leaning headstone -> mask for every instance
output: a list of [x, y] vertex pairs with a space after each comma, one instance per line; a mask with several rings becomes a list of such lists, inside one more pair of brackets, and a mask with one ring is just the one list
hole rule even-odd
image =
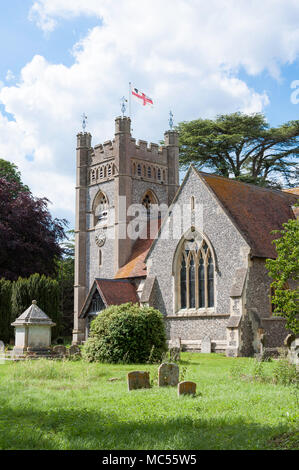
[[71, 345], [68, 351], [70, 356], [81, 356], [81, 351], [79, 347], [80, 346], [75, 345]]
[[181, 338], [176, 338], [171, 340], [169, 345], [170, 359], [172, 361], [178, 361], [180, 360], [181, 344]]
[[201, 353], [211, 353], [211, 338], [209, 337], [204, 337], [201, 342]]
[[53, 350], [52, 350], [55, 355], [61, 356], [65, 356], [67, 354], [67, 350], [65, 346], [63, 345], [57, 345], [53, 347]]
[[128, 373], [128, 389], [129, 391], [137, 389], [148, 388], [150, 388], [150, 385], [149, 372], [143, 371], [133, 371]]
[[177, 386], [179, 382], [179, 368], [177, 364], [169, 363], [164, 363], [162, 364], [161, 364], [158, 370], [158, 383], [159, 387], [166, 386]]
[[187, 395], [185, 394], [191, 395], [195, 395], [196, 393], [196, 383], [188, 381], [183, 381], [185, 382], [180, 382], [178, 385], [178, 395]]

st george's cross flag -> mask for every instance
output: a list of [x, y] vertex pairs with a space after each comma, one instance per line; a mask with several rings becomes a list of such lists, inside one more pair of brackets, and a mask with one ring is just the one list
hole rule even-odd
[[139, 103], [143, 105], [144, 106], [148, 106], [152, 107], [153, 105], [153, 100], [144, 93], [139, 90], [138, 89], [133, 87], [132, 90], [132, 94], [135, 98], [135, 99], [139, 101]]

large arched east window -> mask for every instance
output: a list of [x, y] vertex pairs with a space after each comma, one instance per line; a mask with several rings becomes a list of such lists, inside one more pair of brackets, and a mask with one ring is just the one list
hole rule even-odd
[[184, 309], [205, 309], [214, 307], [214, 263], [212, 253], [205, 240], [198, 236], [197, 237], [186, 239], [183, 243], [178, 257], [177, 276], [177, 306], [179, 310]]

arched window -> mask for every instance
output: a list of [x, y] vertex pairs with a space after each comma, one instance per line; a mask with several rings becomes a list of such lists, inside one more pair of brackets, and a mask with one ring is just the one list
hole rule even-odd
[[93, 203], [94, 223], [94, 225], [102, 224], [107, 222], [108, 216], [108, 200], [106, 195], [101, 191], [96, 195], [96, 196]]
[[211, 250], [203, 238], [196, 232], [191, 233], [183, 242], [178, 257], [178, 265], [176, 270], [177, 300], [176, 302], [178, 310], [183, 309], [205, 309], [214, 307], [214, 262]]
[[139, 163], [137, 166], [137, 175], [140, 176], [142, 175], [142, 171], [141, 166]]
[[158, 168], [157, 173], [157, 179], [160, 180], [161, 180], [161, 170], [162, 169]]
[[153, 205], [157, 205], [158, 203], [158, 201], [156, 197], [152, 191], [150, 190], [148, 190], [143, 197], [141, 202], [142, 204], [146, 209], [149, 215]]
[[147, 177], [150, 179], [152, 176], [152, 171], [151, 167], [148, 167], [147, 172]]

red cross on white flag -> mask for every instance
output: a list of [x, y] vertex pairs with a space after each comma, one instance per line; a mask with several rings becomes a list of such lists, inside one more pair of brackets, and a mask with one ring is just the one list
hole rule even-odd
[[139, 102], [141, 104], [144, 106], [148, 106], [148, 104], [151, 108], [153, 105], [153, 100], [144, 93], [139, 90], [138, 89], [133, 87], [132, 90], [132, 94]]

